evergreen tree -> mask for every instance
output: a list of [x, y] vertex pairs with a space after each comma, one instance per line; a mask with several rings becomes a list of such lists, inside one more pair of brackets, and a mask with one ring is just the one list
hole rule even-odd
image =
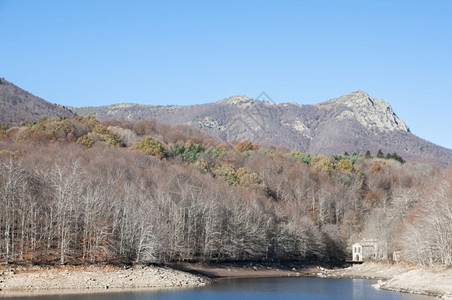
[[381, 149], [379, 149], [377, 154], [377, 158], [384, 158], [384, 155]]

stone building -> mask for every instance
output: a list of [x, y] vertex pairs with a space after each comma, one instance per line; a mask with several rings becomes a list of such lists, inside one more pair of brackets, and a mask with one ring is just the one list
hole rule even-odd
[[352, 262], [363, 262], [369, 260], [374, 260], [378, 258], [377, 256], [378, 252], [378, 240], [367, 240], [365, 239], [361, 241], [353, 244], [352, 247]]

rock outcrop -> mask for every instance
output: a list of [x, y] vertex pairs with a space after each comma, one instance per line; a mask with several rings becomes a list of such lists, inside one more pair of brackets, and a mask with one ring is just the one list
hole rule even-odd
[[371, 130], [384, 131], [389, 131], [398, 130], [408, 132], [410, 131], [408, 127], [403, 120], [400, 119], [394, 112], [390, 104], [380, 99], [373, 98], [363, 91], [356, 91], [344, 96], [326, 102], [327, 104], [338, 105], [342, 105], [348, 108], [350, 110], [346, 110], [337, 117], [340, 118], [355, 118], [365, 127]]

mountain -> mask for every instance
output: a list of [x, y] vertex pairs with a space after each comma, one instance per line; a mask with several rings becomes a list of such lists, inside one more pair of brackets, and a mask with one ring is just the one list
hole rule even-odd
[[26, 120], [31, 121], [36, 121], [43, 117], [71, 117], [75, 115], [69, 110], [59, 105], [48, 102], [22, 89], [8, 81], [0, 78], [0, 122], [11, 124], [20, 123]]
[[396, 152], [404, 158], [414, 161], [432, 162], [441, 165], [452, 165], [452, 150], [444, 148], [424, 140], [411, 133], [407, 125], [395, 113], [389, 104], [380, 99], [373, 98], [363, 91], [356, 91], [346, 95], [314, 105], [301, 105], [294, 103], [275, 104], [250, 98], [242, 95], [230, 97], [213, 103], [187, 106], [152, 106], [127, 103], [98, 107], [72, 108], [79, 115], [91, 115], [101, 120], [114, 118], [132, 120], [155, 118], [172, 125], [181, 124], [191, 125], [206, 131], [226, 141], [236, 141], [248, 139], [259, 144], [280, 145], [311, 153], [335, 153], [352, 152], [363, 153], [369, 149], [374, 156], [379, 148], [386, 152]]
[[380, 148], [384, 153], [395, 152], [407, 160], [426, 162], [432, 162], [439, 165], [452, 165], [452, 150], [444, 148], [424, 140], [411, 133], [407, 125], [395, 113], [389, 104], [380, 99], [374, 98], [362, 91], [358, 91], [314, 105], [300, 105], [296, 103], [285, 103], [279, 104], [253, 99], [243, 95], [234, 96], [213, 103], [185, 106], [155, 106], [125, 103], [98, 107], [68, 108], [48, 102], [18, 87], [4, 79], [0, 79], [0, 122], [9, 124], [21, 122], [25, 120], [35, 121], [43, 117], [73, 117], [74, 113], [83, 116], [90, 115], [100, 120], [114, 119], [136, 120], [154, 118], [171, 125], [185, 124], [201, 129], [225, 141], [239, 141], [247, 139], [262, 145], [284, 146], [313, 154], [324, 153], [363, 153], [369, 149], [374, 156]]

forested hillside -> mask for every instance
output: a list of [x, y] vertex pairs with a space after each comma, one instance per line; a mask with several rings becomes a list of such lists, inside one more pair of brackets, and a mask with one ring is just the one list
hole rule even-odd
[[83, 117], [91, 116], [102, 122], [111, 119], [136, 120], [156, 119], [172, 126], [189, 125], [206, 133], [225, 143], [246, 140], [266, 146], [276, 145], [314, 154], [328, 153], [359, 152], [381, 149], [386, 152], [396, 152], [403, 156], [407, 161], [432, 163], [442, 167], [452, 167], [452, 150], [434, 144], [420, 138], [409, 131], [408, 125], [396, 115], [389, 103], [373, 97], [362, 91], [356, 91], [343, 96], [313, 105], [300, 105], [296, 103], [285, 103], [279, 104], [253, 99], [242, 95], [230, 97], [219, 101], [205, 104], [184, 106], [163, 105], [155, 106], [126, 103], [97, 107], [68, 108], [48, 102], [20, 88], [4, 79], [0, 79], [0, 121], [8, 126], [36, 122], [46, 117], [72, 118], [77, 114]]
[[0, 78], [0, 122], [8, 124], [19, 124], [26, 120], [31, 121], [37, 121], [41, 118], [46, 117], [73, 117], [74, 113], [63, 106], [51, 103], [24, 90], [3, 78]]
[[271, 147], [263, 148], [248, 141], [226, 144], [204, 132], [182, 125], [173, 127], [154, 121], [106, 121], [102, 123], [91, 117], [70, 119], [47, 119], [25, 127], [0, 128], [0, 263], [42, 264], [116, 263], [184, 261], [237, 261], [248, 260], [271, 261], [293, 260], [342, 261], [349, 255], [351, 244], [362, 238], [378, 239], [381, 259], [388, 259], [395, 250], [401, 250], [403, 260], [426, 265], [437, 264], [452, 265], [452, 172], [426, 164], [405, 163], [396, 153], [377, 153], [379, 149], [369, 149], [369, 153], [313, 155], [289, 149]]

